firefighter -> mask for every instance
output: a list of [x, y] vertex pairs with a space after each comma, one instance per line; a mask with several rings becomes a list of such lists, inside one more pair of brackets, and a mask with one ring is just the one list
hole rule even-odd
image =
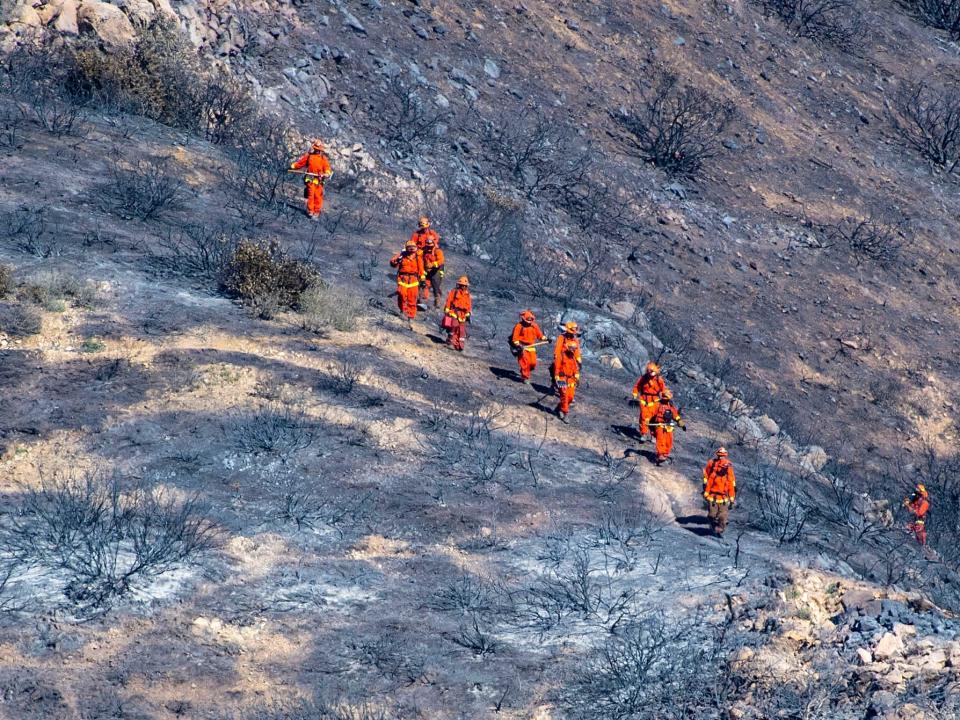
[[703, 496], [709, 506], [708, 517], [713, 530], [717, 537], [722, 538], [728, 523], [729, 510], [735, 501], [736, 495], [736, 480], [733, 467], [728, 457], [728, 451], [723, 447], [719, 447], [714, 457], [707, 463], [703, 473]]
[[654, 430], [656, 453], [656, 464], [660, 465], [668, 461], [673, 444], [673, 434], [675, 427], [679, 426], [686, 433], [686, 425], [681, 418], [679, 410], [672, 402], [673, 395], [671, 391], [665, 388], [660, 396], [660, 402], [650, 425]]
[[551, 366], [551, 375], [555, 377], [555, 368], [559, 366], [559, 362], [565, 348], [568, 343], [572, 344], [576, 349], [575, 356], [578, 364], [582, 364], [582, 360], [579, 341], [579, 328], [576, 322], [570, 321], [564, 324], [562, 334], [558, 337], [555, 345], [553, 363]]
[[310, 150], [289, 166], [291, 170], [305, 170], [304, 179], [304, 196], [307, 201], [307, 214], [312, 219], [318, 219], [322, 211], [324, 200], [324, 185], [328, 178], [332, 176], [332, 169], [322, 141], [317, 139], [312, 142]]
[[418, 221], [418, 229], [413, 232], [410, 239], [417, 244], [419, 250], [423, 250], [426, 246], [428, 240], [432, 240], [435, 246], [439, 247], [440, 242], [440, 238], [437, 232], [432, 229], [430, 221], [427, 216], [421, 216]]
[[925, 524], [925, 519], [930, 507], [929, 496], [926, 487], [922, 484], [918, 484], [912, 496], [904, 500], [904, 506], [913, 514], [914, 518], [912, 522], [908, 525], [908, 530], [913, 532], [918, 543], [922, 546], [926, 545], [927, 536]]
[[579, 342], [575, 338], [571, 341], [564, 343], [559, 360], [555, 362], [555, 368], [554, 383], [559, 399], [555, 412], [561, 421], [566, 423], [571, 404], [575, 397], [576, 389], [580, 379]]
[[521, 381], [529, 385], [530, 378], [537, 365], [537, 355], [536, 346], [549, 340], [537, 323], [534, 314], [529, 310], [523, 310], [519, 316], [519, 321], [515, 326], [511, 335], [511, 351], [517, 359]]
[[407, 241], [404, 251], [394, 256], [390, 261], [390, 266], [397, 268], [397, 290], [398, 306], [402, 314], [408, 318], [408, 324], [416, 318], [418, 293], [421, 283], [425, 281], [425, 272], [422, 257], [414, 241]]
[[456, 287], [448, 294], [444, 309], [443, 328], [448, 332], [447, 344], [454, 349], [461, 352], [464, 350], [464, 341], [467, 335], [465, 325], [471, 321], [472, 305], [472, 300], [469, 290], [469, 281], [467, 276], [462, 276], [458, 279]]
[[441, 284], [444, 273], [444, 266], [445, 260], [443, 252], [434, 238], [428, 237], [421, 253], [426, 276], [426, 281], [422, 288], [422, 294], [421, 299], [425, 304], [432, 292], [434, 309], [439, 307], [442, 290]]
[[632, 391], [633, 398], [639, 400], [640, 405], [639, 416], [639, 430], [641, 443], [647, 442], [649, 438], [649, 423], [656, 413], [661, 393], [667, 388], [661, 375], [659, 366], [655, 362], [650, 362], [646, 365], [645, 372], [636, 382]]

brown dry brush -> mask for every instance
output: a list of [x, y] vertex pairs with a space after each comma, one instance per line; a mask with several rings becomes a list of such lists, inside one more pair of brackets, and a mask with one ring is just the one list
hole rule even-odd
[[302, 296], [317, 279], [316, 271], [304, 263], [289, 259], [276, 241], [262, 242], [243, 240], [238, 243], [223, 275], [222, 287], [228, 294], [238, 298], [253, 308], [258, 316], [269, 320], [280, 310], [298, 307]]
[[640, 100], [635, 105], [610, 115], [618, 127], [622, 146], [626, 153], [650, 163], [672, 175], [694, 177], [701, 173], [706, 163], [722, 153], [722, 138], [737, 116], [732, 103], [715, 97], [704, 91], [684, 84], [678, 75], [663, 68], [656, 68], [653, 73], [649, 85], [639, 91]]
[[952, 82], [936, 86], [925, 80], [906, 83], [887, 105], [888, 114], [895, 132], [902, 142], [948, 174], [954, 173], [960, 166], [960, 83]]

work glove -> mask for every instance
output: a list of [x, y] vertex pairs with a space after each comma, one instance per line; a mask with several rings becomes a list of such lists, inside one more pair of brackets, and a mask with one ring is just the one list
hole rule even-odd
[[637, 392], [633, 392], [632, 395], [635, 400], [639, 398], [639, 393]]
[[686, 424], [682, 423], [680, 425], [681, 429], [685, 432], [687, 431], [687, 427]]
[[419, 283], [419, 287], [421, 288], [425, 288], [426, 286], [426, 282], [425, 280], [421, 280]]
[[439, 278], [441, 278], [441, 280], [444, 276], [444, 270], [442, 269], [438, 271]]

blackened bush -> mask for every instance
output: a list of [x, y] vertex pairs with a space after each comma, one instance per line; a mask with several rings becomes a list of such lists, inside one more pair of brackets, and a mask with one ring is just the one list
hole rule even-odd
[[146, 221], [156, 217], [164, 211], [180, 209], [183, 205], [184, 184], [171, 170], [166, 159], [156, 160], [139, 160], [131, 168], [115, 167], [112, 171], [112, 179], [103, 188], [103, 196], [109, 204], [109, 209], [123, 216], [131, 216]]
[[960, 0], [902, 0], [903, 4], [909, 9], [923, 22], [935, 28], [946, 31], [953, 40], [960, 40]]
[[954, 83], [937, 88], [924, 81], [908, 83], [895, 95], [892, 104], [888, 108], [893, 126], [901, 141], [949, 174], [955, 172], [960, 165], [960, 85]]
[[179, 501], [160, 492], [135, 485], [128, 489], [122, 479], [88, 475], [78, 479], [68, 478], [27, 490], [22, 506], [0, 526], [0, 550], [5, 554], [62, 575], [64, 596], [83, 611], [94, 614], [106, 609], [136, 586], [192, 560], [198, 554], [210, 548], [214, 540], [215, 528], [195, 498]]
[[800, 37], [805, 37], [818, 42], [831, 44], [845, 50], [851, 49], [862, 32], [861, 20], [862, 14], [852, 0], [760, 0], [765, 13], [778, 16], [790, 30]]
[[858, 264], [865, 260], [871, 260], [883, 266], [890, 266], [898, 260], [902, 250], [907, 243], [906, 228], [907, 220], [888, 212], [871, 213], [867, 218], [849, 216], [836, 224], [825, 228], [824, 233], [828, 243], [844, 245], [854, 260]]
[[524, 208], [522, 204], [511, 198], [488, 187], [477, 189], [460, 186], [449, 173], [441, 179], [443, 202], [441, 216], [442, 226], [450, 229], [454, 244], [468, 254], [478, 254], [487, 258], [491, 264], [497, 266], [504, 262], [510, 263], [515, 262], [519, 251], [524, 217]]
[[303, 294], [317, 279], [316, 271], [304, 263], [287, 258], [276, 242], [260, 243], [244, 240], [237, 245], [224, 273], [223, 288], [227, 293], [240, 299], [255, 309], [262, 318], [269, 319], [271, 309], [289, 309], [299, 307]]
[[15, 337], [27, 337], [39, 334], [42, 329], [42, 316], [35, 308], [5, 303], [0, 303], [0, 332]]
[[641, 99], [635, 108], [611, 115], [624, 132], [622, 138], [626, 152], [649, 162], [673, 175], [694, 176], [701, 171], [705, 162], [714, 158], [721, 152], [723, 135], [736, 116], [733, 103], [715, 98], [704, 91], [682, 85], [677, 74], [661, 69], [654, 73], [651, 85], [641, 93]]
[[4, 264], [0, 264], [0, 298], [4, 297], [10, 293], [14, 287], [13, 274], [13, 269], [11, 266]]
[[398, 74], [388, 80], [379, 108], [384, 122], [382, 132], [393, 145], [404, 154], [411, 154], [435, 143], [439, 126], [451, 115], [450, 111], [433, 107], [421, 97], [415, 88], [406, 83], [402, 75]]
[[165, 253], [157, 256], [155, 260], [159, 265], [172, 272], [220, 281], [236, 250], [238, 239], [233, 231], [203, 224], [191, 224], [180, 227], [175, 233], [171, 229], [162, 243]]
[[779, 544], [791, 543], [803, 539], [807, 524], [814, 514], [814, 507], [812, 501], [800, 488], [798, 478], [791, 476], [775, 467], [763, 465], [757, 470], [755, 484], [758, 513], [758, 525], [777, 540]]

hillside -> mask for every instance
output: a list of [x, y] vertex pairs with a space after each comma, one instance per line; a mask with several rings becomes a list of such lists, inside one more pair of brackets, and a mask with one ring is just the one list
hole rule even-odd
[[[721, 717], [956, 718], [960, 694], [953, 415], [958, 390], [954, 181], [899, 145], [884, 106], [917, 72], [947, 83], [957, 61], [955, 47], [892, 3], [862, 8], [868, 32], [852, 53], [813, 43], [750, 3], [475, 3], [124, 3], [115, 11], [68, 1], [7, 7], [4, 73], [0, 261], [13, 275], [0, 285], [0, 614], [0, 718], [573, 718]], [[39, 93], [78, 86], [47, 54], [39, 77], [21, 53], [45, 24], [82, 49], [103, 81], [137, 36], [153, 38], [163, 72], [195, 60], [149, 22], [166, 15], [205, 74], [217, 68], [253, 95], [226, 95], [257, 122], [188, 127], [176, 116], [146, 118], [188, 88], [150, 66], [167, 90], [131, 111], [129, 91], [102, 84], [85, 101]], [[718, 153], [693, 177], [674, 177], [626, 153], [618, 112], [640, 102], [661, 65], [737, 108]], [[411, 332], [396, 314], [389, 260], [423, 211], [435, 216], [448, 256], [448, 277], [469, 273], [477, 307], [464, 354], [442, 347], [435, 312], [422, 313]], [[571, 317], [585, 328], [584, 380], [568, 425], [553, 417], [544, 361], [531, 388], [516, 382], [505, 340], [521, 308], [532, 306], [548, 331]], [[269, 291], [248, 304], [225, 296], [218, 282], [239, 239], [276, 242], [325, 281], [313, 308], [280, 309]], [[688, 422], [669, 465], [658, 467], [636, 439], [629, 390], [647, 358], [661, 358]], [[702, 465], [720, 443], [730, 447], [742, 492], [725, 539], [710, 537], [699, 492]], [[298, 183], [281, 172], [310, 136], [328, 138], [335, 173], [320, 223], [304, 218]], [[824, 229], [848, 217], [895, 209], [907, 216], [892, 255], [860, 256]], [[933, 489], [932, 548], [916, 547], [898, 502], [921, 479]], [[147, 547], [170, 550], [116, 586], [115, 574]], [[140, 77], [126, 59], [116, 64], [134, 90]], [[81, 514], [105, 507], [108, 529]], [[509, 153], [539, 137], [524, 161]]]

